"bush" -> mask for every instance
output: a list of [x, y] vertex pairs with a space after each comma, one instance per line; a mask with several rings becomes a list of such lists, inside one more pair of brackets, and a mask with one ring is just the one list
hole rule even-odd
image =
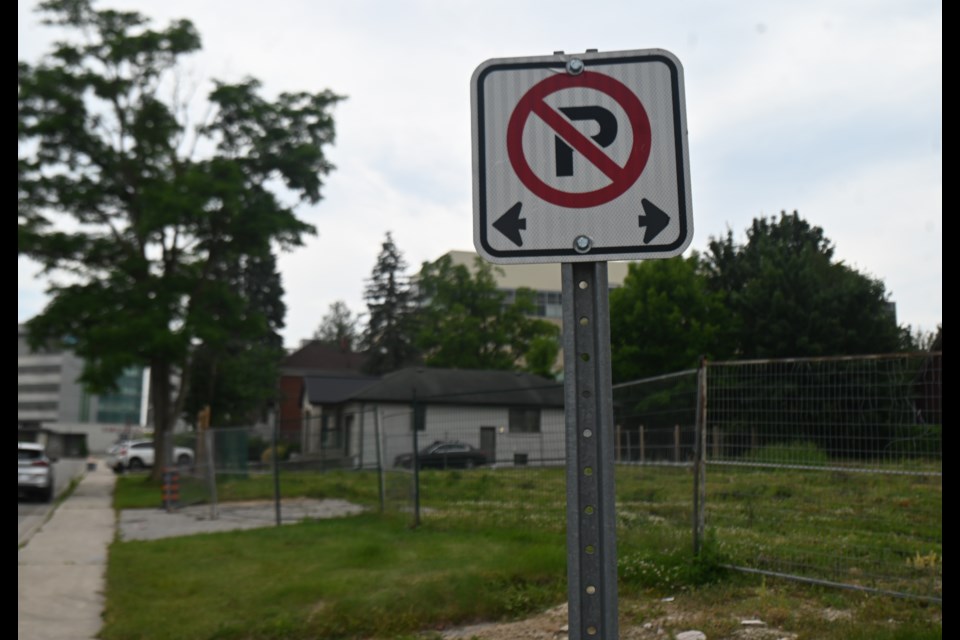
[[[260, 457], [260, 461], [265, 464], [272, 463], [274, 458], [274, 450], [272, 446], [268, 446], [262, 453]], [[288, 453], [286, 444], [281, 443], [277, 445], [277, 455], [279, 456], [279, 460], [285, 460]]]
[[263, 461], [263, 457], [270, 447], [269, 442], [263, 438], [258, 436], [251, 436], [247, 442], [247, 457], [248, 461]]
[[[288, 461], [293, 457], [300, 453], [301, 447], [299, 443], [284, 443], [282, 442], [277, 444], [277, 453], [279, 461]], [[262, 463], [267, 464], [273, 461], [273, 446], [266, 446], [261, 453], [259, 458]]]

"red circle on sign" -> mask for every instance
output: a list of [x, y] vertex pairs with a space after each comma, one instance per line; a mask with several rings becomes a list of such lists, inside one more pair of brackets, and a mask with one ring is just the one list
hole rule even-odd
[[[645, 168], [651, 149], [651, 127], [646, 111], [637, 96], [625, 85], [612, 77], [594, 72], [585, 71], [577, 76], [562, 74], [549, 77], [530, 88], [518, 102], [509, 120], [507, 131], [507, 150], [510, 161], [518, 178], [536, 196], [549, 203], [568, 208], [584, 208], [602, 205], [620, 196], [634, 184]], [[611, 96], [625, 111], [633, 132], [633, 144], [626, 163], [621, 168], [597, 146], [544, 101], [545, 97], [561, 90], [585, 86]], [[567, 192], [549, 185], [533, 172], [523, 152], [522, 137], [529, 116], [535, 113], [566, 142], [582, 154], [612, 181], [609, 185], [590, 192]]]

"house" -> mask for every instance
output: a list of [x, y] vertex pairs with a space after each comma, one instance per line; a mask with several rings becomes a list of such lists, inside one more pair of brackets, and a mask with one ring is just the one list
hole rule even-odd
[[391, 466], [396, 457], [414, 451], [414, 434], [420, 448], [436, 440], [462, 442], [482, 450], [490, 463], [499, 465], [546, 464], [564, 464], [564, 417], [562, 384], [547, 378], [520, 372], [415, 367], [403, 369], [376, 379], [338, 376], [313, 376], [305, 379], [301, 409], [306, 417], [302, 440], [303, 455], [352, 467]]
[[303, 415], [301, 405], [306, 379], [311, 376], [332, 376], [340, 378], [361, 378], [363, 366], [366, 360], [365, 354], [353, 352], [348, 348], [321, 342], [317, 340], [311, 340], [303, 343], [301, 347], [284, 358], [279, 367], [280, 378], [279, 382], [280, 398], [279, 410], [277, 418], [280, 436], [284, 441], [295, 441], [303, 426]]

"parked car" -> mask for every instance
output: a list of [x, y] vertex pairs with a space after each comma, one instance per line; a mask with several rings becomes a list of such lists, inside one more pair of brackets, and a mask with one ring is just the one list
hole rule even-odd
[[18, 496], [31, 494], [39, 496], [43, 500], [47, 502], [51, 500], [55, 491], [55, 484], [53, 463], [55, 460], [48, 457], [43, 446], [35, 443], [18, 442]]
[[[455, 441], [436, 441], [419, 451], [419, 468], [435, 468], [439, 469], [456, 468], [471, 468], [487, 464], [487, 457], [484, 452], [468, 444]], [[395, 467], [412, 468], [413, 462], [413, 453], [397, 455], [394, 462]]]
[[[155, 454], [153, 441], [149, 439], [141, 439], [121, 443], [112, 447], [108, 452], [107, 465], [116, 472], [120, 473], [126, 470], [135, 471], [154, 466]], [[175, 446], [174, 449], [173, 458], [178, 467], [188, 467], [192, 465], [194, 460], [194, 451], [186, 447]]]

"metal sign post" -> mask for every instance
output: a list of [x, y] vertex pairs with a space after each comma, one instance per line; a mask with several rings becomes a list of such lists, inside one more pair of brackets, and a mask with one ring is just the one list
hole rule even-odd
[[592, 49], [583, 54], [491, 59], [478, 66], [471, 79], [474, 200], [474, 243], [479, 255], [496, 264], [561, 263], [566, 420], [569, 640], [616, 639], [618, 635], [618, 608], [614, 484], [614, 444], [607, 270], [606, 261], [667, 258], [681, 255], [691, 241], [693, 228], [683, 73], [679, 60], [670, 52], [654, 49], [602, 53]]
[[614, 446], [607, 267], [605, 262], [562, 264], [563, 331], [567, 472], [567, 511], [569, 640], [612, 639], [618, 638], [618, 606], [614, 484]]

